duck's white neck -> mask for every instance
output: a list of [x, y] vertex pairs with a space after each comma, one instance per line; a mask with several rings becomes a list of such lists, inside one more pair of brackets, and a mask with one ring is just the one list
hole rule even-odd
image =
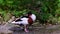
[[30, 16], [34, 22], [36, 20], [36, 16], [37, 15], [34, 14], [30, 15]]

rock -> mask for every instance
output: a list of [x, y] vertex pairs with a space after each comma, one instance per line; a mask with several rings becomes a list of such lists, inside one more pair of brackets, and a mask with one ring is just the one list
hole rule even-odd
[[2, 30], [4, 31], [0, 31], [0, 34], [12, 34], [13, 32], [9, 30]]
[[0, 34], [9, 34], [7, 33], [12, 34], [14, 32], [8, 29], [12, 27], [7, 26], [9, 25], [7, 24], [3, 25], [0, 25]]
[[15, 16], [12, 16], [10, 20], [7, 22], [13, 22], [11, 21], [15, 20]]

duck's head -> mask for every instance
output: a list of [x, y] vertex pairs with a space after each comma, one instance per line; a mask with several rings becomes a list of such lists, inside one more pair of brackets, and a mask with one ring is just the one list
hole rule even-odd
[[28, 16], [32, 15], [32, 12], [30, 11], [26, 14], [28, 14]]
[[28, 11], [28, 17], [32, 18], [33, 21], [37, 20], [36, 19], [36, 15], [34, 14], [30, 11], [29, 13]]

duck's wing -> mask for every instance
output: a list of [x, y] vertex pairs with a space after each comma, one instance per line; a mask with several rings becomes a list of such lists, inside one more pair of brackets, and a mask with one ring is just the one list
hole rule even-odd
[[20, 19], [23, 21], [27, 21], [29, 19], [25, 17]]
[[28, 18], [28, 16], [21, 16], [21, 18]]
[[10, 23], [15, 24], [21, 24], [21, 21], [16, 22], [14, 21]]
[[28, 16], [22, 16], [18, 19], [14, 21], [16, 22], [26, 20], [27, 20]]
[[16, 20], [15, 21], [15, 22], [22, 21], [24, 20], [18, 19]]
[[16, 22], [14, 21], [11, 23], [16, 24], [28, 24], [28, 18], [21, 18], [22, 21], [18, 21]]

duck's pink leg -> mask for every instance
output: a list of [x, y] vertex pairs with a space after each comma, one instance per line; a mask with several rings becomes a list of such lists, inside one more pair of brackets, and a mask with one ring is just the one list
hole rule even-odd
[[29, 25], [24, 25], [24, 30], [25, 32], [29, 32], [27, 28], [28, 26]]

